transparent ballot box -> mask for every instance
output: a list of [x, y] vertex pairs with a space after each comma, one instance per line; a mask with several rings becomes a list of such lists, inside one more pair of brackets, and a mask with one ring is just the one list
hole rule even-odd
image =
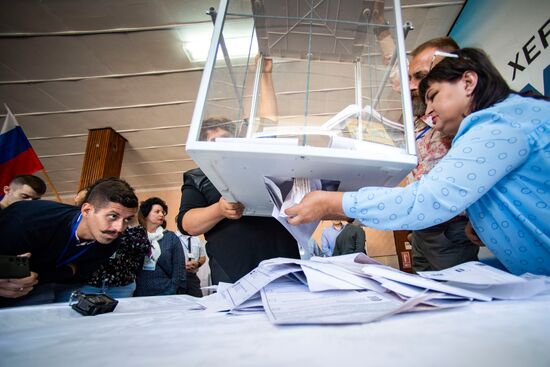
[[345, 0], [337, 1], [323, 0], [222, 0], [218, 9], [210, 9], [215, 20], [213, 33], [186, 145], [188, 153], [227, 200], [241, 202], [246, 206], [246, 215], [272, 215], [273, 201], [266, 188], [264, 178], [269, 177], [284, 181], [299, 178], [319, 179], [326, 190], [353, 191], [365, 186], [396, 186], [417, 164], [404, 41], [405, 26], [402, 21], [399, 0], [385, 5], [379, 1]]

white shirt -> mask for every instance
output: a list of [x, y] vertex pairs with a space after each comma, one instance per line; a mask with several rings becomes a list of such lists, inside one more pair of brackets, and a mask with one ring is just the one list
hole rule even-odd
[[[185, 235], [178, 231], [175, 231], [176, 234], [180, 240], [185, 254], [186, 259], [193, 258], [191, 259], [197, 260], [201, 257], [206, 256], [205, 248], [200, 238], [193, 236]], [[191, 239], [190, 248], [189, 247], [189, 239]], [[191, 256], [188, 254], [191, 253]]]

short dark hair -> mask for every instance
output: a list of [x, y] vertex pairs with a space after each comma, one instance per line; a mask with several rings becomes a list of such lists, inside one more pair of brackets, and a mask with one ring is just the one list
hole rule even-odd
[[232, 136], [236, 136], [236, 127], [234, 123], [229, 119], [225, 117], [221, 116], [214, 116], [207, 119], [203, 120], [201, 127], [201, 130], [199, 140], [206, 140], [206, 136], [208, 131], [215, 130], [219, 128], [228, 131]]
[[27, 185], [33, 189], [37, 194], [41, 196], [45, 193], [47, 188], [45, 182], [37, 176], [25, 174], [15, 176], [11, 181], [9, 185]]
[[168, 207], [165, 201], [157, 197], [151, 197], [141, 202], [140, 205], [139, 209], [138, 218], [141, 224], [144, 225], [144, 221], [151, 211], [153, 206], [156, 205], [160, 205], [167, 214], [168, 210]]
[[138, 199], [132, 187], [124, 180], [114, 177], [107, 178], [104, 178], [97, 181], [89, 187], [83, 203], [89, 203], [99, 208], [105, 207], [110, 202], [117, 203], [127, 208], [138, 208]]
[[421, 98], [425, 101], [425, 95], [429, 87], [432, 82], [455, 82], [459, 80], [465, 72], [470, 71], [474, 72], [478, 75], [478, 80], [472, 96], [472, 101], [471, 112], [475, 112], [489, 107], [507, 98], [512, 91], [504, 79], [490, 60], [486, 53], [480, 49], [472, 48], [465, 48], [455, 52], [458, 58], [447, 57], [437, 64], [420, 83], [419, 90]]
[[435, 38], [427, 41], [418, 46], [413, 50], [411, 51], [410, 56], [415, 58], [419, 54], [425, 50], [429, 48], [435, 48], [439, 50], [449, 52], [453, 52], [459, 50], [460, 48], [454, 39], [450, 37], [438, 37], [440, 38]]

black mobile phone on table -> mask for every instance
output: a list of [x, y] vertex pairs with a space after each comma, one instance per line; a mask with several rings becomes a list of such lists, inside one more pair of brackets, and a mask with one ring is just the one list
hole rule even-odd
[[29, 257], [25, 257], [4, 255], [0, 255], [0, 279], [11, 279], [24, 278], [30, 276], [30, 272]]

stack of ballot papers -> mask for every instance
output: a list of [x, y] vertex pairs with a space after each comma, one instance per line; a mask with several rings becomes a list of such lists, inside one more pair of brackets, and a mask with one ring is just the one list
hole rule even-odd
[[208, 311], [236, 314], [251, 312], [265, 312], [270, 321], [275, 324], [348, 324], [373, 322], [402, 312], [423, 311], [462, 306], [472, 302], [486, 302], [496, 300], [524, 299], [538, 295], [550, 293], [550, 277], [527, 274], [519, 277], [478, 262], [469, 262], [441, 271], [422, 272], [417, 275], [406, 273], [381, 264], [362, 253], [325, 258], [315, 257], [310, 260], [279, 258], [264, 261], [255, 269], [234, 284], [219, 284], [217, 293], [195, 300]]

